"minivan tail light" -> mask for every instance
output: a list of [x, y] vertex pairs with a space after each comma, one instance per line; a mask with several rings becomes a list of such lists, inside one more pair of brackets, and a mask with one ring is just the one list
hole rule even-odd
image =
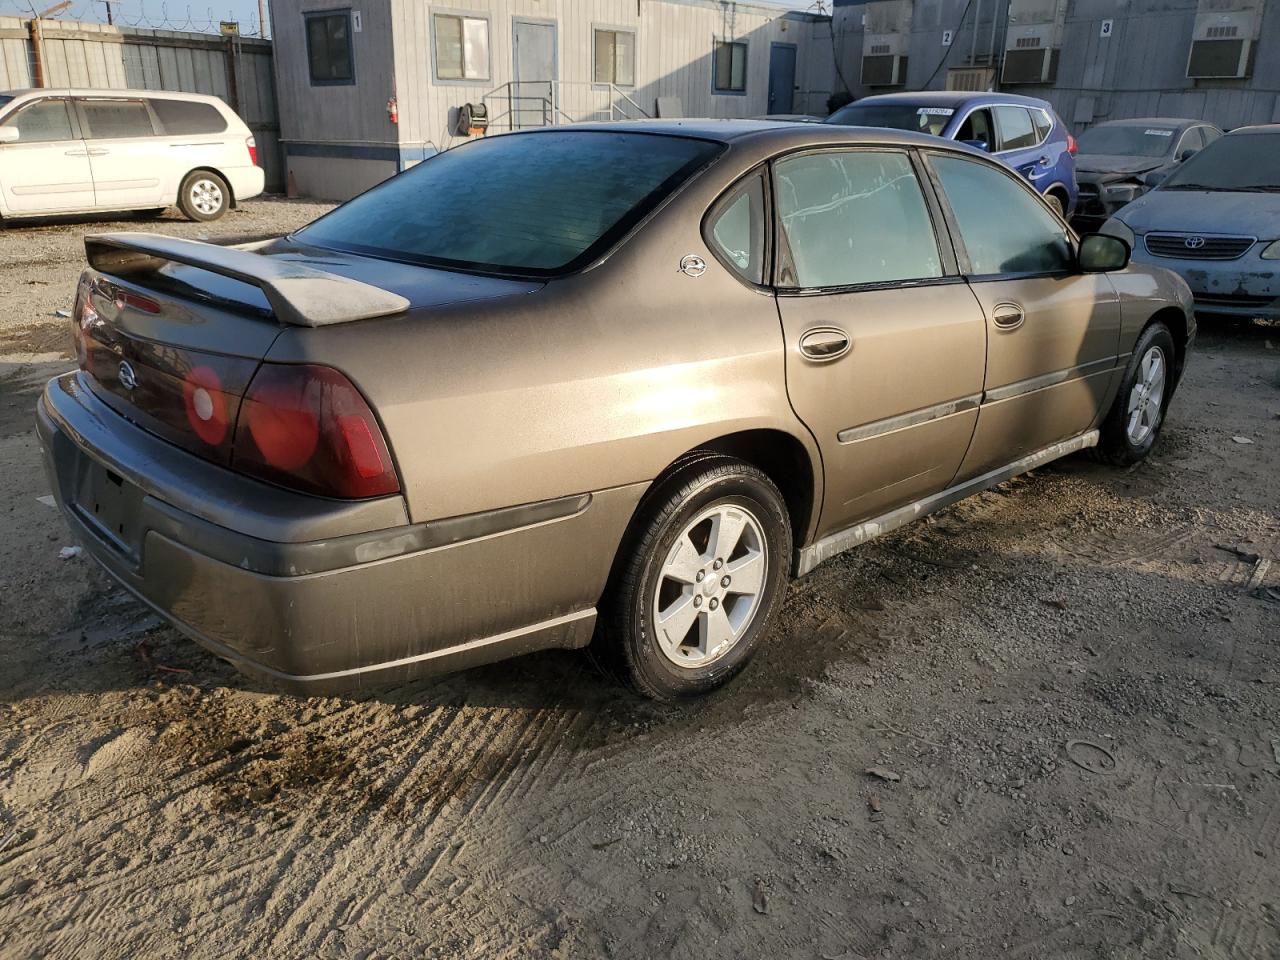
[[237, 424], [232, 467], [239, 472], [303, 492], [339, 498], [365, 498], [397, 493], [401, 489], [381, 428], [365, 399], [340, 371], [322, 365], [263, 363], [253, 378], [243, 400]]
[[1069, 134], [1067, 136], [1067, 149], [1069, 154], [1076, 155], [1078, 150], [1078, 145], [1076, 140], [1073, 135]]
[[249, 136], [245, 142], [249, 156], [252, 165], [257, 165], [258, 161], [256, 141], [255, 137]]

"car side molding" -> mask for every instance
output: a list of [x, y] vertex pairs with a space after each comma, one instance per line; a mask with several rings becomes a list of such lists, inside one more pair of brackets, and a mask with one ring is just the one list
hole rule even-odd
[[154, 270], [165, 262], [179, 263], [224, 276], [261, 288], [279, 322], [306, 327], [317, 327], [402, 313], [410, 307], [409, 300], [390, 291], [349, 278], [237, 248], [148, 233], [111, 233], [85, 236], [85, 247], [88, 264], [97, 271], [125, 278], [132, 272]]
[[836, 555], [889, 532], [1011, 478], [1074, 452], [1098, 445], [1100, 430], [1094, 429], [1076, 437], [1056, 443], [975, 478], [963, 482], [877, 517], [832, 534], [796, 551], [796, 576], [804, 576], [820, 564]]

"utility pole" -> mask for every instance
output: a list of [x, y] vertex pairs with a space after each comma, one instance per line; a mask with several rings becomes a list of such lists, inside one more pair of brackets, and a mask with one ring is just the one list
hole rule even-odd
[[266, 38], [266, 6], [267, 0], [258, 0], [259, 30], [259, 38]]
[[65, 0], [38, 13], [32, 5], [33, 18], [29, 23], [29, 33], [32, 46], [33, 62], [33, 82], [35, 87], [43, 89], [46, 85], [46, 80], [44, 68], [44, 54], [42, 20], [71, 6], [73, 0]]

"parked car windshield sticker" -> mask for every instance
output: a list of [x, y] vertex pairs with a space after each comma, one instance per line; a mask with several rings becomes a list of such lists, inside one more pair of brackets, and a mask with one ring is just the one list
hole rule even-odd
[[1153, 136], [1168, 137], [1172, 136], [1174, 131], [1169, 129], [1147, 129], [1143, 131], [1145, 135]]
[[950, 116], [954, 114], [954, 109], [942, 107], [920, 107], [917, 111], [917, 115], [940, 116]]

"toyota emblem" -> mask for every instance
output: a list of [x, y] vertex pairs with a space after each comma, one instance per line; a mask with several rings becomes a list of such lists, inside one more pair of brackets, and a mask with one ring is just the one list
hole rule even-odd
[[136, 374], [131, 365], [126, 361], [122, 361], [119, 366], [118, 371], [118, 379], [120, 384], [127, 390], [132, 390], [136, 387], [138, 382]]
[[1206, 241], [1202, 236], [1189, 236], [1184, 239], [1184, 245], [1189, 249], [1198, 249], [1204, 246]]

